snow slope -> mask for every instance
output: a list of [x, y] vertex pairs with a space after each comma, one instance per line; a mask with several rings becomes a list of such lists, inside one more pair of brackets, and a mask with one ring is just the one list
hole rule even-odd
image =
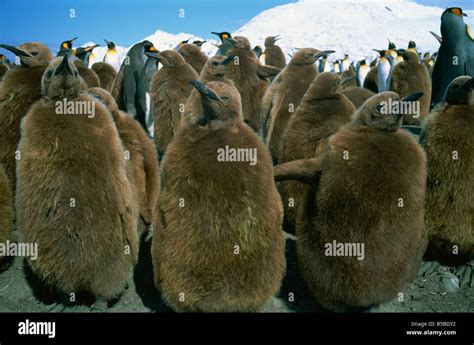
[[[341, 58], [348, 52], [352, 61], [366, 58], [370, 59], [378, 55], [371, 50], [387, 48], [388, 38], [401, 48], [406, 48], [409, 40], [415, 40], [419, 50], [432, 52], [437, 51], [439, 44], [428, 31], [440, 32], [440, 17], [444, 8], [426, 6], [407, 0], [302, 0], [297, 2], [278, 6], [262, 12], [232, 34], [245, 36], [250, 39], [253, 46], [258, 44], [262, 46], [267, 36], [280, 34], [281, 39], [278, 43], [286, 53], [292, 53], [295, 48], [310, 47], [335, 50], [336, 52], [331, 58]], [[189, 38], [203, 40], [203, 38], [187, 33], [173, 34], [158, 30], [156, 32], [143, 38], [152, 41], [158, 50], [172, 49], [180, 42]], [[208, 55], [213, 55], [217, 48], [208, 42], [217, 43], [214, 36], [210, 34], [202, 48]], [[107, 48], [103, 45], [93, 50], [98, 61], [102, 61]], [[465, 11], [470, 16], [463, 19], [473, 27], [474, 11]], [[122, 60], [130, 47], [118, 47], [117, 48]], [[94, 44], [90, 42], [84, 45]]]

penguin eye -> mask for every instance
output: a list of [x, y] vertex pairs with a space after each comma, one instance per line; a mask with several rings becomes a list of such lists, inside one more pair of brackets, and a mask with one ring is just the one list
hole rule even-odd
[[212, 66], [215, 67], [217, 67], [218, 66], [218, 62], [214, 61], [213, 63], [212, 61]]
[[378, 104], [376, 107], [377, 112], [380, 113], [381, 113], [384, 107], [384, 105], [382, 104]]
[[51, 78], [53, 72], [51, 71], [53, 70], [48, 70], [47, 74], [46, 75], [48, 79]]
[[225, 96], [225, 95], [220, 98], [224, 100], [228, 100], [231, 98], [229, 96]]
[[33, 56], [37, 56], [38, 54], [38, 52], [31, 52], [30, 54]]

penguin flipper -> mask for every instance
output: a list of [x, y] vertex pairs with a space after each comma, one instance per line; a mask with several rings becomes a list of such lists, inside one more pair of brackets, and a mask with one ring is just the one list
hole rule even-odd
[[321, 158], [312, 158], [310, 159], [304, 159], [296, 160], [281, 164], [274, 167], [274, 177], [275, 181], [295, 180], [306, 184], [315, 187], [319, 184], [319, 180], [321, 173]]
[[273, 77], [277, 75], [281, 72], [281, 69], [279, 68], [267, 65], [257, 65], [257, 75], [262, 79], [269, 78]]

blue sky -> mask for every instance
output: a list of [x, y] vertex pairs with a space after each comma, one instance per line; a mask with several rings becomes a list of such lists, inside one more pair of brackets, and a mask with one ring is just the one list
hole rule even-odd
[[[112, 0], [0, 0], [0, 22], [2, 26], [0, 33], [0, 42], [15, 45], [28, 41], [41, 41], [56, 50], [61, 41], [79, 36], [75, 46], [91, 41], [102, 43], [104, 38], [114, 41], [118, 45], [128, 46], [159, 29], [173, 33], [186, 32], [209, 38], [209, 31], [235, 31], [257, 14], [266, 9], [295, 1], [285, 0]], [[460, 6], [466, 9], [474, 9], [474, 1], [470, 0], [453, 1], [443, 0], [418, 0], [419, 3], [441, 7]], [[75, 10], [75, 18], [70, 18], [70, 9]], [[184, 18], [180, 18], [180, 9], [184, 9]]]

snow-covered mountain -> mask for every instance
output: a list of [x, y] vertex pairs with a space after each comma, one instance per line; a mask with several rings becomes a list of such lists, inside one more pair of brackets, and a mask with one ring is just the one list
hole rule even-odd
[[[401, 48], [406, 48], [409, 40], [414, 40], [417, 44], [418, 50], [432, 52], [437, 51], [439, 44], [429, 31], [440, 32], [440, 17], [444, 8], [426, 6], [407, 0], [301, 0], [297, 2], [275, 7], [262, 12], [232, 34], [241, 35], [250, 39], [252, 45], [262, 45], [267, 36], [280, 34], [281, 39], [278, 43], [286, 53], [292, 53], [295, 48], [312, 47], [320, 49], [331, 49], [336, 51], [332, 58], [342, 58], [347, 52], [352, 60], [358, 60], [364, 58], [372, 58], [378, 55], [372, 49], [386, 49], [389, 39]], [[143, 38], [152, 41], [158, 50], [172, 49], [180, 42], [189, 38], [203, 40], [203, 38], [189, 33], [173, 34], [158, 30], [156, 32]], [[212, 43], [218, 43], [210, 32], [202, 48], [208, 55], [213, 55], [217, 49]], [[107, 49], [105, 45], [93, 50], [98, 62], [102, 60]], [[463, 19], [473, 26], [474, 11], [465, 11], [470, 16]], [[129, 47], [121, 47], [116, 47], [123, 60]], [[94, 44], [90, 42], [82, 46]]]

